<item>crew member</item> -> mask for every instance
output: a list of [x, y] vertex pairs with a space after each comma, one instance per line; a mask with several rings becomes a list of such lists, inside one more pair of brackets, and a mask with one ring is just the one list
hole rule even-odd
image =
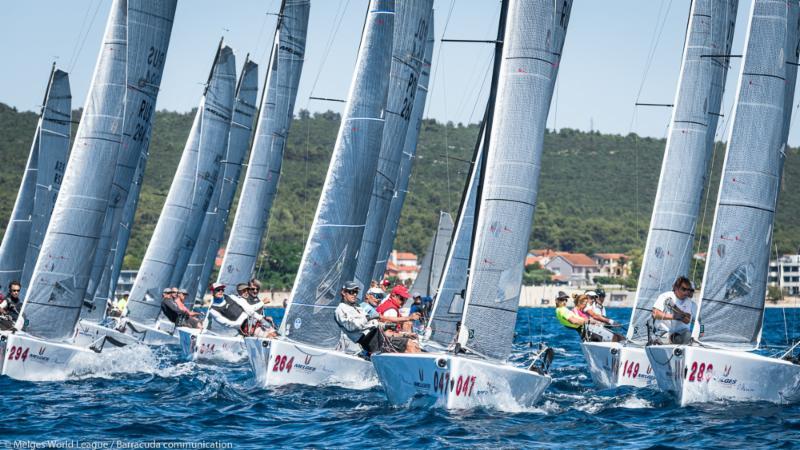
[[673, 284], [672, 290], [663, 293], [657, 297], [653, 306], [652, 315], [655, 325], [656, 344], [668, 343], [675, 344], [689, 344], [691, 337], [690, 324], [696, 313], [697, 307], [691, 298], [694, 292], [694, 288], [690, 280], [684, 276], [679, 276]]

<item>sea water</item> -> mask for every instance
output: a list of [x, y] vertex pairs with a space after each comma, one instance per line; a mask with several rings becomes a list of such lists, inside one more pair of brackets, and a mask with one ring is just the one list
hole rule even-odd
[[[679, 408], [671, 398], [654, 388], [603, 390], [594, 388], [575, 332], [559, 326], [551, 308], [521, 309], [517, 323], [513, 359], [523, 365], [542, 340], [557, 350], [552, 369], [553, 382], [536, 408], [520, 409], [508, 404], [504, 411], [489, 409], [447, 411], [437, 408], [410, 408], [389, 406], [380, 387], [359, 391], [330, 387], [287, 387], [269, 392], [255, 386], [248, 365], [214, 365], [185, 361], [177, 348], [135, 346], [109, 351], [71, 380], [33, 383], [0, 378], [0, 447], [121, 448], [272, 448], [295, 447], [353, 448], [374, 447], [535, 447], [586, 448], [637, 447], [735, 447], [788, 448], [800, 445], [800, 405], [721, 403]], [[800, 309], [767, 309], [763, 338], [767, 353], [800, 338]], [[610, 316], [625, 323], [631, 309], [609, 309]], [[280, 319], [282, 309], [270, 312]]]

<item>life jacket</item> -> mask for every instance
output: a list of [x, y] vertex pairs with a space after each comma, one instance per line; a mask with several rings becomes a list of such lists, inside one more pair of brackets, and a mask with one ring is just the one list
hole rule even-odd
[[237, 320], [244, 313], [244, 309], [236, 302], [232, 299], [226, 295], [225, 298], [226, 302], [222, 305], [212, 306], [211, 310], [212, 309], [216, 311], [228, 320], [233, 321]]
[[394, 299], [391, 297], [379, 305], [376, 309], [377, 312], [382, 315], [389, 310], [396, 310], [399, 317], [400, 313], [399, 309], [401, 304], [396, 303]]
[[170, 322], [177, 323], [178, 320], [182, 312], [179, 308], [175, 299], [170, 298], [163, 301], [161, 305], [161, 310]]

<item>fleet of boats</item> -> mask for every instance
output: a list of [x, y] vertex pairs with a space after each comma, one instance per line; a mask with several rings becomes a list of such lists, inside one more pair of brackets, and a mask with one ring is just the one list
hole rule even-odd
[[[369, 0], [350, 89], [326, 178], [277, 338], [222, 335], [206, 328], [178, 327], [161, 316], [162, 289], [185, 288], [191, 301], [205, 293], [249, 150], [241, 195], [217, 281], [230, 294], [253, 277], [275, 195], [305, 57], [311, 0], [282, 0], [260, 102], [256, 103], [259, 67], [246, 57], [237, 81], [234, 51], [220, 40], [178, 168], [132, 289], [125, 317], [106, 317], [106, 302], [114, 297], [147, 162], [153, 117], [178, 0], [114, 0], [77, 134], [70, 150], [71, 103], [68, 75], [53, 66], [18, 197], [0, 249], [0, 284], [22, 279], [24, 303], [14, 329], [0, 332], [0, 374], [23, 381], [70, 377], [80, 361], [91, 360], [110, 348], [129, 345], [179, 345], [185, 357], [211, 362], [248, 360], [258, 385], [266, 389], [286, 385], [338, 385], [359, 390], [381, 384], [391, 404], [423, 404], [447, 408], [529, 406], [538, 402], [552, 380], [548, 370], [554, 352], [543, 345], [521, 366], [510, 361], [528, 241], [535, 213], [546, 125], [572, 9], [572, 0], [502, 0], [490, 92], [456, 221], [443, 211], [413, 290], [435, 298], [429, 320], [420, 336], [421, 353], [376, 353], [369, 358], [344, 351], [335, 315], [343, 284], [353, 279], [364, 291], [383, 274], [396, 232], [411, 172], [427, 94], [434, 43], [433, 0]], [[656, 297], [670, 288], [676, 275], [687, 273], [718, 126], [738, 6], [738, 0], [694, 0], [691, 5], [679, 82], [633, 311], [625, 341], [581, 343], [593, 381], [600, 389], [624, 386], [659, 388], [673, 395], [681, 405], [721, 400], [784, 403], [800, 401], [800, 366], [790, 357], [794, 347], [773, 358], [759, 353], [770, 246], [792, 111], [800, 45], [800, 0], [753, 0], [698, 308], [690, 344], [653, 343], [650, 319]]]

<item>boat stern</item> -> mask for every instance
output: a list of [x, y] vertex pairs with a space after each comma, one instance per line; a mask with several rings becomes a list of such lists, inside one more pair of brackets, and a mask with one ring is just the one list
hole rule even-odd
[[655, 375], [658, 387], [663, 391], [675, 397], [680, 401], [682, 397], [686, 359], [686, 351], [687, 347], [674, 345], [650, 345], [645, 347], [645, 352]]
[[592, 378], [595, 384], [603, 389], [614, 388], [622, 386], [647, 387], [656, 384], [656, 379], [649, 361], [643, 347], [627, 346], [613, 342], [583, 342], [581, 346], [589, 367]]
[[75, 370], [71, 363], [76, 356], [83, 355], [93, 358], [94, 352], [85, 348], [65, 343], [59, 343], [42, 340], [26, 334], [14, 333], [5, 335], [5, 340], [1, 343], [3, 357], [2, 374], [18, 380], [29, 381], [46, 381], [63, 380], [73, 374]]

